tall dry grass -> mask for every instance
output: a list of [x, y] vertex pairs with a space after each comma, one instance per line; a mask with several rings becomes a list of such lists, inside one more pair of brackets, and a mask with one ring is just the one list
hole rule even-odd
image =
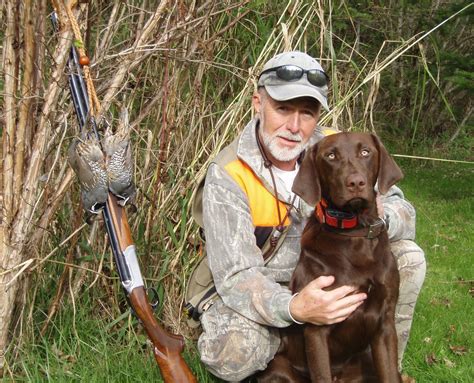
[[[365, 21], [355, 16], [349, 1], [313, 1], [289, 0], [284, 7], [280, 2], [218, 1], [144, 1], [128, 0], [123, 2], [92, 1], [77, 8], [76, 12], [92, 63], [92, 73], [99, 97], [112, 122], [120, 105], [128, 105], [133, 132], [136, 183], [138, 187], [137, 212], [129, 216], [144, 274], [149, 284], [157, 286], [162, 299], [159, 313], [165, 324], [175, 331], [190, 334], [183, 324], [180, 307], [186, 277], [196, 258], [197, 248], [196, 228], [190, 217], [190, 203], [196, 180], [202, 177], [211, 158], [243, 128], [251, 116], [250, 99], [262, 64], [277, 52], [293, 49], [306, 51], [319, 58], [331, 77], [331, 112], [323, 116], [322, 123], [344, 129], [367, 129], [379, 131], [385, 125], [382, 106], [392, 122], [396, 121], [396, 111], [405, 108], [403, 90], [410, 89], [403, 74], [407, 67], [399, 62], [413, 61], [416, 68], [427, 68], [430, 38], [436, 30], [455, 22], [469, 7], [453, 12], [436, 24], [402, 37], [404, 11], [391, 3], [377, 12], [397, 10], [396, 14], [380, 20], [381, 27], [400, 38], [381, 40], [378, 46], [366, 46], [371, 37], [361, 33]], [[4, 5], [2, 108], [2, 211], [0, 288], [0, 369], [8, 372], [17, 352], [18, 341], [45, 332], [62, 304], [73, 304], [82, 294], [95, 289], [102, 292], [98, 313], [114, 321], [126, 307], [115, 275], [102, 221], [96, 220], [91, 227], [83, 223], [78, 191], [65, 157], [66, 150], [77, 129], [63, 67], [73, 39], [66, 22], [59, 33], [53, 33], [47, 17], [52, 8], [45, 0], [6, 1]], [[436, 105], [447, 105], [452, 112], [454, 102], [444, 83], [430, 71], [440, 95]], [[466, 122], [451, 112], [453, 136], [462, 132]], [[398, 90], [390, 103], [382, 82], [388, 74], [390, 86]], [[426, 100], [426, 94], [414, 106], [419, 114]], [[468, 114], [472, 113], [472, 105], [462, 103], [460, 107]], [[432, 4], [431, 11], [435, 12], [439, 4]]]

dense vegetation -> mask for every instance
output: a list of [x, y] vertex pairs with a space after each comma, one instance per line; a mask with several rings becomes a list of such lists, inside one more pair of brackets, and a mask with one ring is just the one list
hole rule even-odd
[[[468, 260], [472, 250], [473, 177], [472, 96], [473, 85], [472, 29], [474, 8], [469, 1], [287, 1], [128, 1], [116, 2], [92, 0], [77, 11], [98, 95], [113, 124], [120, 104], [129, 106], [138, 189], [137, 212], [129, 216], [146, 282], [156, 287], [161, 300], [157, 313], [167, 327], [192, 339], [194, 334], [186, 327], [180, 308], [185, 279], [197, 256], [196, 226], [190, 219], [190, 202], [196, 180], [202, 176], [208, 160], [243, 127], [251, 114], [249, 100], [261, 65], [276, 52], [289, 49], [301, 49], [319, 58], [331, 79], [331, 112], [323, 116], [322, 123], [343, 129], [370, 130], [382, 135], [393, 153], [472, 162], [442, 165], [438, 161], [401, 160], [407, 177], [402, 186], [419, 210], [419, 242], [426, 252], [430, 266], [406, 360], [407, 372], [423, 381], [469, 381], [472, 327], [465, 313], [472, 308], [472, 269]], [[66, 25], [55, 34], [47, 18], [52, 8], [43, 0], [3, 1], [2, 33], [1, 123], [2, 141], [2, 220], [0, 266], [0, 318], [8, 305], [15, 308], [0, 328], [0, 360], [7, 344], [3, 375], [16, 381], [82, 381], [149, 381], [159, 376], [140, 328], [130, 315], [114, 270], [101, 220], [90, 226], [84, 224], [78, 191], [65, 157], [68, 146], [77, 129], [63, 68], [67, 52], [73, 38]], [[189, 359], [196, 371], [201, 369], [190, 346]], [[200, 381], [210, 379], [202, 373]]]

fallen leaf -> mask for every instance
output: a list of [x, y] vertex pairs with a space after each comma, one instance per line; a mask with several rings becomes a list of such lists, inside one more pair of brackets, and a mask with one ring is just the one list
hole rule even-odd
[[425, 357], [425, 362], [430, 366], [434, 364], [439, 362], [439, 361], [434, 353], [431, 353]]
[[64, 360], [71, 363], [75, 363], [76, 362], [76, 358], [75, 356], [70, 354], [66, 354], [61, 350], [59, 349], [55, 343], [54, 343], [51, 348], [52, 351], [60, 360]]
[[442, 302], [443, 305], [449, 308], [450, 306], [451, 308], [451, 301], [449, 299], [445, 298], [443, 298], [441, 302]]
[[452, 368], [455, 367], [455, 363], [448, 359], [449, 358], [444, 357], [443, 360], [445, 364], [448, 368]]
[[455, 346], [449, 345], [449, 349], [456, 355], [462, 356], [463, 355], [467, 354], [468, 350], [469, 349], [465, 346]]
[[444, 297], [440, 298], [436, 297], [434, 297], [430, 300], [430, 304], [435, 305], [444, 305], [444, 306], [449, 308], [451, 307], [451, 303], [450, 299]]
[[416, 380], [413, 378], [407, 375], [404, 375], [403, 373], [402, 378], [402, 383], [416, 383]]
[[449, 241], [453, 241], [457, 238], [455, 236], [451, 236], [440, 233], [439, 232], [439, 236]]
[[448, 337], [449, 336], [455, 333], [456, 332], [456, 328], [455, 326], [451, 324], [449, 327], [448, 333]]

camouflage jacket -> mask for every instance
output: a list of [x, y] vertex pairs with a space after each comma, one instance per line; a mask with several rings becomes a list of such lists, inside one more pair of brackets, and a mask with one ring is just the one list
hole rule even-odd
[[[257, 247], [254, 232], [254, 228], [247, 196], [243, 190], [226, 171], [223, 167], [214, 162], [208, 168], [202, 196], [202, 214], [209, 264], [217, 291], [224, 304], [245, 317], [262, 324], [278, 327], [286, 327], [293, 323], [288, 311], [292, 293], [287, 287], [300, 253], [300, 240], [303, 228], [313, 209], [298, 198], [295, 208], [290, 210], [291, 220], [289, 231], [283, 243], [269, 263], [265, 265], [261, 250]], [[392, 241], [400, 239], [414, 239], [415, 229], [415, 210], [404, 198], [402, 191], [396, 187], [392, 187], [386, 195], [382, 197], [385, 214], [389, 216], [389, 237]], [[273, 187], [269, 170], [264, 166], [263, 159], [256, 141], [256, 125], [259, 120], [252, 120], [229, 148], [235, 152], [236, 158], [245, 163], [261, 181], [265, 188], [273, 194]], [[276, 188], [280, 199], [290, 202], [290, 191], [277, 177]], [[325, 136], [325, 129], [318, 127], [309, 143], [313, 144]]]

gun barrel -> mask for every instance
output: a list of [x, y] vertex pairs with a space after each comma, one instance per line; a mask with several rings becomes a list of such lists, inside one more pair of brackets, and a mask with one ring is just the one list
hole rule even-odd
[[68, 80], [71, 93], [73, 100], [73, 104], [75, 109], [81, 131], [86, 124], [87, 117], [89, 112], [89, 103], [87, 95], [87, 91], [82, 76], [82, 70], [78, 62], [79, 62], [76, 51], [72, 46], [67, 64], [67, 66], [69, 73]]
[[[103, 215], [106, 228], [114, 257], [122, 285], [130, 285], [132, 280], [132, 276], [128, 266], [125, 260], [124, 252], [129, 246], [133, 246], [133, 242], [130, 237], [127, 243], [123, 243], [123, 236], [120, 236], [117, 229], [120, 228], [120, 232], [126, 230], [130, 231], [126, 217], [125, 212], [122, 207], [117, 204], [116, 197], [109, 193], [108, 199], [103, 210]], [[130, 292], [127, 288], [127, 293], [131, 293]], [[125, 225], [128, 227], [121, 227]]]

